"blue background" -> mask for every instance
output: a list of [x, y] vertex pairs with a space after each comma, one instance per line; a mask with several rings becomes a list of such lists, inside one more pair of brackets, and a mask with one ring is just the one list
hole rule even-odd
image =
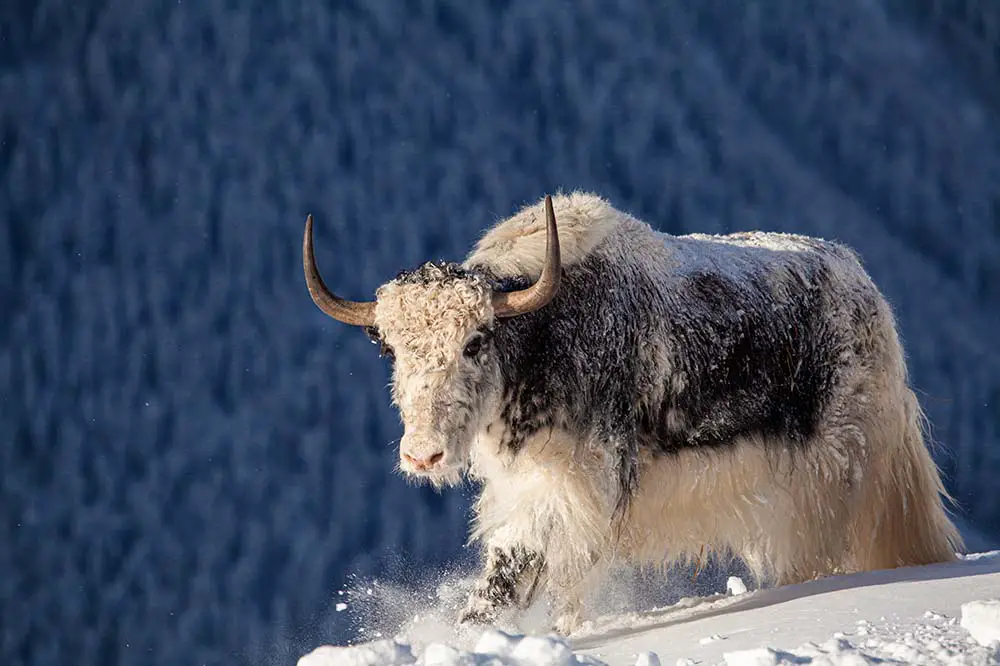
[[986, 534], [1000, 534], [1000, 348], [1000, 4], [992, 0], [688, 0], [667, 2], [374, 0], [362, 2], [9, 0], [0, 9], [0, 662], [6, 664], [175, 664], [288, 663], [320, 642], [347, 639], [352, 628], [332, 620], [335, 592], [352, 575], [403, 578], [471, 555], [462, 548], [470, 488], [435, 495], [392, 474], [400, 422], [389, 404], [386, 367], [361, 332], [326, 319], [310, 302], [301, 275], [301, 230], [307, 211], [317, 215], [318, 258], [328, 282], [348, 298], [370, 298], [377, 284], [426, 259], [460, 259], [486, 226], [555, 189], [590, 189], [667, 232], [722, 232], [755, 228], [822, 235], [854, 245], [896, 309], [916, 385], [933, 424], [939, 459], [970, 523]]

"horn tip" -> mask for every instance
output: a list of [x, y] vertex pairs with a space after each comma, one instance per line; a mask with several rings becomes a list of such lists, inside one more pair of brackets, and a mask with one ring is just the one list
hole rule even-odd
[[544, 207], [545, 213], [547, 220], [550, 224], [554, 221], [554, 213], [552, 199], [551, 195], [546, 195], [544, 201]]

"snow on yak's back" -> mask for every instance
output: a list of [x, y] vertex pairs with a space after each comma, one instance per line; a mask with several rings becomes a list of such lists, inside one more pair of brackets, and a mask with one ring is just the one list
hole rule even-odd
[[363, 327], [394, 361], [392, 395], [404, 422], [399, 464], [404, 473], [439, 486], [458, 482], [465, 473], [481, 482], [472, 536], [483, 544], [483, 572], [462, 615], [462, 621], [490, 621], [506, 606], [526, 606], [540, 589], [551, 593], [559, 633], [570, 633], [580, 620], [581, 594], [612, 562], [669, 563], [713, 550], [740, 555], [762, 581], [781, 585], [828, 574], [948, 561], [962, 543], [943, 506], [945, 491], [923, 438], [921, 409], [911, 389], [892, 311], [853, 253], [842, 245], [808, 237], [772, 233], [672, 236], [659, 233], [593, 195], [575, 193], [544, 199], [491, 228], [464, 263], [427, 263], [380, 286], [373, 302], [346, 302], [325, 287], [314, 262], [311, 217], [305, 230], [304, 263], [308, 287], [318, 307], [339, 321]]

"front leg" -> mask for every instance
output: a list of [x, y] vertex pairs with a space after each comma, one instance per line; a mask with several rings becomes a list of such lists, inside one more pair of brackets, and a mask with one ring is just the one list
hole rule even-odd
[[477, 581], [466, 606], [459, 618], [460, 623], [490, 623], [495, 621], [500, 611], [509, 607], [527, 608], [535, 597], [544, 568], [544, 559], [541, 554], [530, 550], [522, 546], [491, 546], [486, 548], [486, 559], [483, 572]]
[[584, 557], [571, 557], [549, 567], [547, 585], [553, 601], [554, 622], [552, 628], [555, 633], [562, 636], [568, 636], [578, 628], [582, 618], [584, 592], [599, 585], [608, 570], [604, 561], [595, 551]]

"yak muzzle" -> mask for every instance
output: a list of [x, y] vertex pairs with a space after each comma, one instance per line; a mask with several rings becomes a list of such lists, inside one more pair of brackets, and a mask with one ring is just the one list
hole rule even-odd
[[404, 434], [400, 444], [400, 458], [402, 470], [409, 473], [420, 474], [432, 473], [442, 470], [447, 464], [446, 448], [442, 445], [435, 443], [433, 439], [421, 437], [411, 437]]

